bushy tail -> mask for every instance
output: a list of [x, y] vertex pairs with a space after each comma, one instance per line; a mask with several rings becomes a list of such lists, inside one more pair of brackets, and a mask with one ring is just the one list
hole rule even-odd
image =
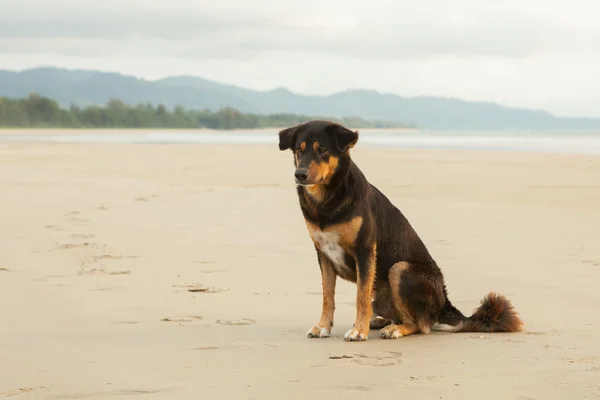
[[446, 307], [440, 316], [440, 320], [431, 329], [436, 330], [450, 332], [517, 332], [522, 331], [524, 325], [510, 301], [500, 294], [492, 292], [483, 298], [480, 305], [470, 317], [466, 317], [455, 308], [448, 302]]

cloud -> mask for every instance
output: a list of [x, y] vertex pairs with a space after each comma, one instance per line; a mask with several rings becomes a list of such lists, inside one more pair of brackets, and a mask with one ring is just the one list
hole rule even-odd
[[600, 88], [597, 72], [600, 68], [600, 1], [596, 0], [508, 0], [492, 2], [477, 0], [304, 0], [300, 1], [262, 0], [221, 0], [217, 1], [179, 0], [3, 0], [0, 15], [0, 68], [18, 69], [43, 65], [109, 70], [150, 78], [179, 74], [195, 75], [257, 89], [285, 86], [302, 93], [329, 93], [349, 88], [370, 88], [409, 96], [424, 95], [449, 96], [472, 100], [488, 100], [514, 106], [546, 109], [559, 115], [600, 115], [598, 108]]
[[600, 49], [600, 26], [592, 17], [594, 9], [600, 11], [597, 1], [581, 0], [578, 8], [553, 5], [543, 1], [509, 1], [492, 3], [473, 0], [456, 0], [451, 2], [375, 0], [360, 3], [332, 0], [293, 2], [270, 0], [251, 2], [243, 0], [222, 0], [209, 6], [196, 0], [144, 1], [133, 0], [127, 1], [105, 0], [100, 3], [80, 0], [9, 0], [0, 17], [0, 53], [28, 53], [41, 52], [77, 56], [97, 56], [126, 55], [149, 56], [160, 55], [201, 60], [258, 58], [280, 52], [295, 52], [334, 55], [359, 59], [397, 60], [418, 59], [445, 55], [517, 58], [583, 49]]

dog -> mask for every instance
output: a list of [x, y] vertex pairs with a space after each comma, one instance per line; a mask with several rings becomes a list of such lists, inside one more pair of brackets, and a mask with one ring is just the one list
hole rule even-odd
[[320, 120], [313, 120], [279, 131], [279, 150], [292, 150], [295, 170], [294, 176], [300, 208], [315, 249], [322, 279], [322, 309], [319, 322], [307, 332], [309, 338], [329, 337], [334, 324], [335, 292], [337, 277], [357, 284], [355, 325], [343, 335], [346, 341], [367, 341], [371, 329], [381, 329], [380, 334], [383, 339], [393, 339], [418, 333], [427, 334], [433, 330], [449, 332], [517, 332], [523, 330], [523, 322], [509, 300], [494, 291], [487, 294], [471, 316], [465, 316], [450, 302], [442, 273], [436, 262], [405, 216], [384, 194], [371, 184], [349, 155], [358, 140], [358, 131], [353, 131], [338, 123]]

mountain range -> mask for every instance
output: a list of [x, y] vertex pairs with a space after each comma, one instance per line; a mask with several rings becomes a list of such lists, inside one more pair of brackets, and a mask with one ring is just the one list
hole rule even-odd
[[72, 70], [49, 67], [41, 67], [22, 71], [0, 70], [0, 97], [25, 97], [32, 93], [52, 98], [63, 106], [78, 105], [102, 105], [115, 98], [129, 104], [147, 103], [160, 104], [170, 108], [180, 105], [186, 108], [215, 110], [225, 107], [234, 108], [242, 112], [259, 114], [288, 113], [334, 117], [360, 117], [365, 119], [395, 121], [414, 125], [420, 128], [458, 130], [550, 129], [555, 130], [600, 129], [600, 118], [569, 118], [557, 117], [546, 111], [507, 107], [495, 103], [467, 101], [454, 98], [428, 97], [407, 97], [370, 90], [349, 90], [328, 95], [306, 95], [294, 93], [284, 88], [277, 88], [267, 91], [257, 91], [193, 76], [173, 76], [158, 80], [146, 80], [116, 73], [87, 70]]

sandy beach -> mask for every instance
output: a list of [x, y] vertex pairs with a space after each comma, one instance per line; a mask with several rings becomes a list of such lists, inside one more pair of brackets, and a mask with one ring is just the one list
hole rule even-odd
[[0, 144], [0, 395], [13, 399], [376, 399], [600, 399], [600, 157], [499, 152], [404, 150], [361, 147], [359, 142], [352, 155], [367, 177], [405, 213], [444, 271], [451, 301], [468, 315], [488, 291], [500, 291], [512, 301], [525, 323], [525, 332], [509, 334], [435, 333], [385, 341], [373, 330], [367, 342], [349, 343], [341, 339], [355, 319], [355, 285], [338, 281], [334, 330], [330, 339], [307, 339], [306, 333], [319, 319], [321, 298], [320, 272], [294, 193], [292, 153], [278, 151], [277, 146], [171, 145]]

